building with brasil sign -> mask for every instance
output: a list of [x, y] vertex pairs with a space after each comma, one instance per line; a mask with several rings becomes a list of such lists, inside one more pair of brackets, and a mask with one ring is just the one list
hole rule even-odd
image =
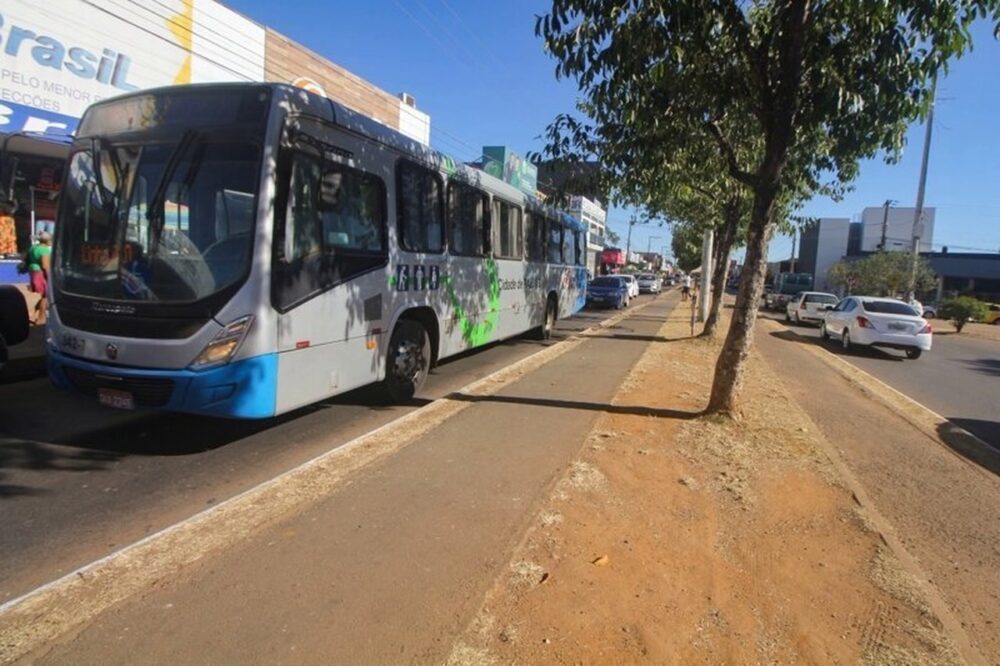
[[33, 220], [54, 217], [57, 194], [48, 183], [59, 183], [66, 145], [40, 139], [44, 137], [64, 137], [73, 133], [85, 109], [95, 102], [130, 91], [177, 84], [229, 81], [274, 81], [294, 84], [346, 105], [425, 144], [429, 143], [430, 119], [407, 94], [392, 95], [265, 26], [259, 24], [213, 0], [62, 0], [49, 4], [34, 0], [5, 0], [0, 6], [0, 183], [0, 200], [15, 202], [19, 247], [30, 241]]

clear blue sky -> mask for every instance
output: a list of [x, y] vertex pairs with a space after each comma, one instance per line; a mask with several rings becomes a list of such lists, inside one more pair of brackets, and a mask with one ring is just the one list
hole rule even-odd
[[[389, 92], [408, 91], [431, 117], [431, 138], [433, 146], [464, 161], [475, 159], [483, 145], [505, 144], [522, 153], [541, 148], [540, 135], [557, 113], [572, 110], [577, 89], [571, 82], [554, 80], [554, 62], [544, 54], [540, 40], [534, 36], [535, 15], [546, 13], [549, 3], [531, 0], [510, 0], [501, 3], [476, 0], [368, 0], [364, 2], [224, 0], [229, 7], [273, 28]], [[934, 245], [1000, 252], [1000, 90], [1000, 47], [986, 23], [974, 29], [976, 50], [954, 64], [939, 88], [925, 205], [937, 207]], [[902, 162], [891, 166], [878, 159], [864, 163], [853, 190], [843, 201], [813, 199], [802, 212], [807, 216], [856, 217], [865, 206], [879, 206], [887, 199], [896, 199], [901, 207], [915, 205], [924, 127], [913, 126]], [[657, 250], [670, 244], [668, 228], [634, 228], [632, 248]], [[616, 209], [609, 212], [610, 226], [624, 238], [630, 211]], [[771, 245], [771, 259], [788, 258], [792, 239], [778, 237]]]

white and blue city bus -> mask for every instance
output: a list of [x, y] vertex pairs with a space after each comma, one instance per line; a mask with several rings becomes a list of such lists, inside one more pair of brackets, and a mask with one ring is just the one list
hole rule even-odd
[[288, 85], [243, 83], [178, 86], [135, 93], [94, 104], [82, 117], [69, 158], [55, 236], [48, 367], [54, 384], [120, 408], [147, 408], [239, 418], [267, 418], [366, 384], [379, 382], [394, 401], [412, 398], [435, 362], [460, 352], [532, 330], [547, 338], [556, 319], [578, 312], [586, 299], [585, 230], [581, 223], [480, 170], [460, 164], [334, 102]]

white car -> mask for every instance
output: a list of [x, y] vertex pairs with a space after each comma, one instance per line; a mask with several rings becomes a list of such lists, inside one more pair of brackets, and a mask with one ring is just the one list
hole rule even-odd
[[639, 293], [661, 293], [661, 280], [656, 274], [641, 274], [637, 276], [637, 282]]
[[639, 296], [639, 284], [634, 275], [628, 274], [621, 274], [618, 276], [622, 278], [627, 282], [629, 297], [634, 298]]
[[835, 306], [841, 300], [835, 295], [830, 293], [807, 291], [800, 294], [786, 304], [786, 321], [798, 323], [811, 322], [823, 322], [827, 305]]
[[909, 305], [896, 299], [861, 296], [851, 296], [844, 299], [831, 309], [826, 311], [824, 320], [821, 326], [821, 337], [825, 339], [834, 338], [840, 340], [845, 351], [853, 345], [864, 345], [905, 350], [907, 358], [918, 359], [924, 351], [930, 351], [932, 344], [932, 326]]

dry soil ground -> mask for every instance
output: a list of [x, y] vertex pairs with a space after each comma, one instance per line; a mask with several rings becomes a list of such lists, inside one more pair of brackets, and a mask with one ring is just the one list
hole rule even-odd
[[791, 399], [774, 373], [755, 355], [745, 394], [746, 412], [738, 424], [695, 416], [706, 402], [716, 345], [688, 338], [686, 314], [679, 308], [626, 382], [571, 467], [542, 506], [503, 576], [496, 580], [476, 618], [452, 650], [450, 664], [527, 663], [959, 663], [962, 657], [913, 576], [903, 569], [837, 472], [817, 429]]

